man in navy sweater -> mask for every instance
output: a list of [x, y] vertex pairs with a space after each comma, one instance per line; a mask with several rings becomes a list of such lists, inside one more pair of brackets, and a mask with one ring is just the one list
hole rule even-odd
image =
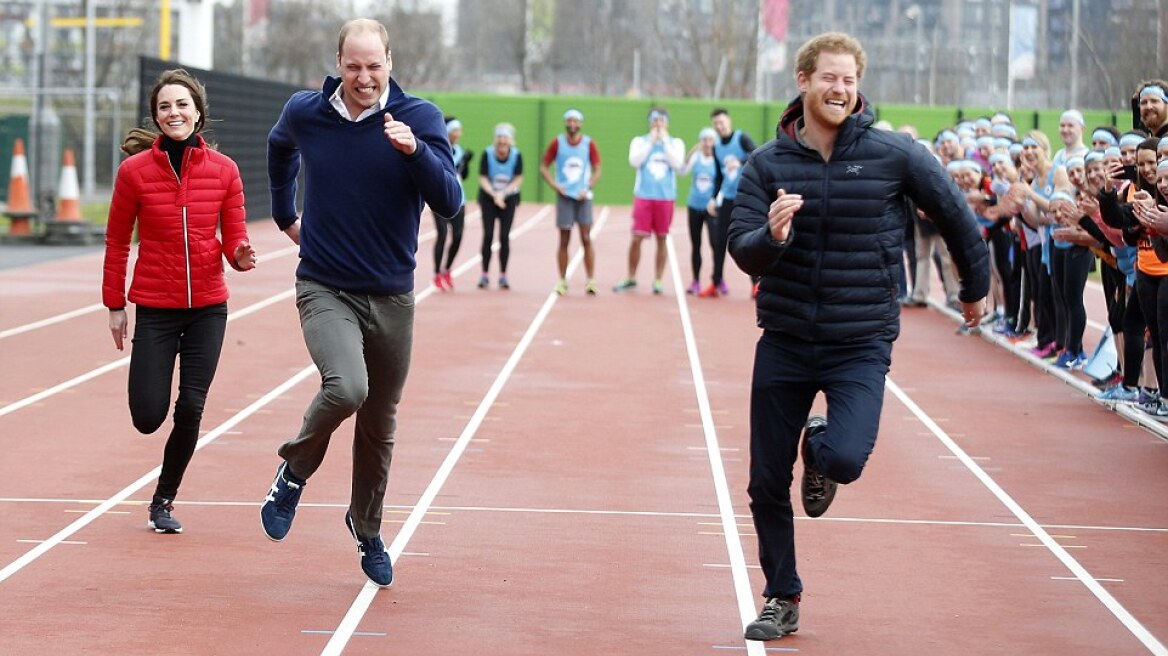
[[[348, 417], [356, 413], [351, 503], [344, 522], [358, 544], [362, 569], [373, 583], [386, 588], [393, 582], [392, 564], [380, 535], [383, 503], [395, 436], [396, 414], [409, 368], [414, 312], [413, 286], [420, 218], [424, 202], [440, 216], [454, 216], [462, 200], [441, 110], [429, 102], [406, 94], [390, 77], [392, 63], [385, 26], [370, 19], [356, 19], [345, 24], [339, 33], [337, 59], [340, 78], [327, 78], [321, 91], [299, 91], [291, 97], [269, 135], [268, 161], [273, 214], [276, 224], [301, 248], [295, 295], [305, 342], [321, 376], [321, 389], [306, 410], [300, 432], [277, 450], [282, 460], [261, 510], [262, 527], [270, 540], [281, 541], [288, 534], [304, 484], [321, 465], [333, 432]], [[296, 214], [297, 179], [302, 161], [307, 162], [303, 214]]]

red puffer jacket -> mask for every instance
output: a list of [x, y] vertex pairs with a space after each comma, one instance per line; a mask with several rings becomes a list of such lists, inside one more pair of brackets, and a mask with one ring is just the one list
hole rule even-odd
[[133, 303], [156, 308], [197, 308], [224, 302], [229, 296], [222, 259], [239, 269], [232, 256], [236, 247], [247, 240], [242, 182], [236, 164], [228, 157], [208, 147], [200, 136], [199, 147], [185, 148], [181, 183], [175, 173], [158, 137], [150, 148], [126, 159], [118, 170], [108, 218], [103, 285], [103, 303], [114, 310], [126, 306], [125, 282], [130, 243], [136, 221], [139, 235], [138, 255], [128, 298]]

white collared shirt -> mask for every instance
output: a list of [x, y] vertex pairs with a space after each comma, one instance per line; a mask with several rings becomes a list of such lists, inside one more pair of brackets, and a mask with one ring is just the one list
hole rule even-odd
[[388, 100], [389, 90], [388, 82], [376, 105], [365, 109], [355, 118], [351, 116], [342, 96], [343, 84], [339, 85], [332, 95], [329, 100], [331, 105], [335, 108], [342, 117], [353, 122], [359, 121], [371, 115], [384, 109]]

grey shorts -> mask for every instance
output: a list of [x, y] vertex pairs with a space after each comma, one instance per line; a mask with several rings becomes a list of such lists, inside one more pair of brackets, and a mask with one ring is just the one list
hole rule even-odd
[[557, 194], [556, 207], [556, 226], [561, 230], [571, 230], [574, 224], [579, 224], [583, 226], [592, 226], [592, 203], [591, 199], [583, 200], [570, 199]]

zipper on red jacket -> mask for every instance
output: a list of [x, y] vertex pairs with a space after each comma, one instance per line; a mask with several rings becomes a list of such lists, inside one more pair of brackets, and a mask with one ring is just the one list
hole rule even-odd
[[191, 275], [191, 270], [188, 225], [187, 207], [183, 205], [182, 212], [183, 236], [184, 246], [187, 299], [188, 308], [193, 307], [193, 295]]
[[[184, 197], [184, 203], [181, 210], [182, 214], [182, 227], [184, 247], [184, 259], [187, 305], [188, 309], [193, 307], [193, 289], [191, 271], [191, 259], [189, 239], [189, 232], [187, 208], [185, 204], [185, 197], [181, 192], [183, 182], [178, 172], [173, 170], [179, 187], [180, 197]], [[182, 164], [183, 169], [190, 170], [189, 162], [191, 157], [191, 148], [184, 149]]]

